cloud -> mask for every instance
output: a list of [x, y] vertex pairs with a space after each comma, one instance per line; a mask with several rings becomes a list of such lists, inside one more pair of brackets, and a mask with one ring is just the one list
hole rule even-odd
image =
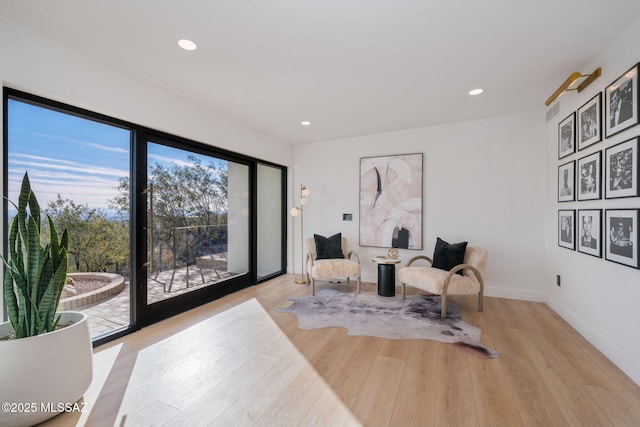
[[59, 193], [62, 198], [72, 200], [76, 203], [96, 208], [108, 208], [108, 200], [116, 197], [119, 193], [117, 189], [120, 178], [129, 176], [129, 171], [88, 165], [66, 160], [17, 153], [12, 155], [9, 163], [8, 186], [10, 200], [17, 200], [19, 190], [25, 168], [28, 170], [30, 181], [41, 205], [46, 206], [48, 202], [56, 200]]
[[31, 172], [31, 168], [36, 168], [69, 171], [79, 173], [83, 173], [91, 175], [103, 175], [119, 177], [126, 176], [129, 174], [128, 170], [123, 170], [105, 167], [79, 164], [80, 163], [63, 160], [50, 159], [42, 158], [44, 161], [30, 161], [11, 159], [9, 162], [9, 167], [24, 166]]
[[129, 154], [129, 150], [121, 148], [115, 147], [106, 146], [101, 144], [93, 143], [86, 143], [88, 146], [99, 149], [105, 151], [120, 153], [125, 154]]
[[73, 165], [77, 164], [76, 162], [55, 158], [40, 156], [26, 154], [20, 153], [11, 153], [10, 157], [13, 158], [15, 157], [28, 159], [33, 160], [38, 160], [45, 161], [49, 163], [59, 163]]
[[109, 146], [93, 142], [56, 135], [47, 134], [47, 133], [34, 132], [33, 135], [38, 137], [50, 139], [63, 142], [83, 145], [95, 148], [106, 151], [128, 154], [130, 150], [121, 148]]
[[179, 166], [194, 166], [194, 162], [188, 162], [181, 160], [168, 157], [156, 154], [150, 154], [149, 153], [148, 158], [158, 161], [160, 163], [169, 164], [173, 163]]
[[[94, 208], [108, 209], [109, 201], [120, 194], [114, 187], [100, 183], [83, 182], [63, 185], [57, 182], [34, 180], [30, 179], [32, 188], [37, 197], [39, 202], [42, 207], [46, 207], [48, 203], [57, 200], [58, 194], [60, 194], [61, 198], [73, 200], [76, 204], [87, 205]], [[17, 201], [21, 181], [21, 177], [15, 180], [10, 179], [9, 186], [9, 199]]]

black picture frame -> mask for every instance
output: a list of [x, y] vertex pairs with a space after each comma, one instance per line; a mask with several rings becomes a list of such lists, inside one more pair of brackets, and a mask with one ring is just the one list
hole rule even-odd
[[558, 202], [567, 202], [575, 200], [575, 160], [558, 166]]
[[596, 152], [578, 159], [576, 169], [576, 192], [578, 201], [591, 200], [596, 200], [601, 199], [602, 195], [601, 190], [602, 175], [601, 174], [601, 160], [602, 154], [600, 150]]
[[558, 210], [558, 246], [575, 251], [575, 210]]
[[578, 151], [582, 150], [602, 140], [602, 93], [600, 92], [582, 106], [577, 110], [577, 147]]
[[638, 96], [639, 92], [638, 83], [638, 72], [639, 64], [636, 64], [624, 73], [612, 83], [606, 87], [604, 103], [605, 111], [605, 134], [607, 138], [631, 127], [638, 124], [639, 110]]
[[578, 234], [577, 241], [577, 250], [582, 253], [597, 257], [602, 257], [602, 209], [582, 209], [578, 210], [577, 223], [577, 230]]
[[576, 131], [575, 120], [576, 114], [573, 112], [558, 124], [558, 158], [561, 159], [575, 153], [575, 139]]
[[632, 197], [636, 197], [640, 196], [640, 170], [639, 165], [640, 161], [639, 138], [635, 137], [607, 148], [605, 151], [605, 199]]
[[640, 268], [638, 253], [638, 217], [640, 209], [607, 209], [605, 212], [606, 241], [605, 248], [605, 259], [613, 262], [631, 267], [636, 269]]

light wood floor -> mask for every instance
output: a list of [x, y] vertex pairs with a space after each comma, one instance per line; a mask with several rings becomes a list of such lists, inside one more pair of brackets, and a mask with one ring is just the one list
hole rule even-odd
[[[473, 297], [451, 297], [461, 308], [463, 320], [482, 329], [484, 343], [500, 352], [500, 359], [479, 359], [452, 345], [423, 340], [396, 340], [347, 336], [344, 329], [298, 330], [296, 316], [275, 310], [289, 304], [285, 298], [311, 293], [309, 287], [293, 284], [293, 276], [288, 275], [248, 289], [157, 324], [95, 350], [95, 378], [85, 398], [87, 405], [83, 414], [63, 414], [44, 424], [48, 426], [157, 426], [242, 425], [286, 426], [312, 425], [417, 426], [445, 425], [460, 426], [491, 425], [516, 426], [640, 426], [640, 388], [545, 304], [486, 297], [484, 313], [478, 313]], [[376, 292], [373, 284], [363, 286], [363, 292]]]

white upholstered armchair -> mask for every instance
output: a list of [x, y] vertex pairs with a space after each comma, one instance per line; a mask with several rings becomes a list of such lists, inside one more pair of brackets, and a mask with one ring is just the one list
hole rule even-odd
[[[448, 271], [432, 267], [432, 260], [428, 257], [422, 255], [411, 258], [407, 264], [398, 271], [398, 278], [402, 285], [402, 294], [404, 299], [406, 286], [412, 286], [433, 294], [442, 296], [442, 318], [446, 318], [446, 304], [448, 295], [478, 295], [478, 311], [483, 311], [484, 277], [486, 273], [488, 254], [486, 249], [476, 246], [467, 246], [463, 263], [455, 266]], [[429, 265], [414, 265], [421, 260], [429, 263]], [[462, 270], [462, 275], [457, 273]]]
[[[341, 242], [342, 259], [339, 253], [334, 258], [332, 254], [321, 254], [319, 259], [316, 247], [316, 241], [318, 238], [328, 240], [322, 236], [314, 235], [314, 238], [307, 238], [307, 271], [310, 278], [312, 289], [312, 295], [315, 295], [315, 281], [318, 280], [346, 279], [348, 285], [350, 278], [357, 278], [357, 292], [360, 293], [361, 283], [361, 270], [359, 258], [357, 253], [349, 250], [347, 238], [343, 237], [339, 234], [328, 238]], [[329, 258], [324, 257], [329, 256]]]

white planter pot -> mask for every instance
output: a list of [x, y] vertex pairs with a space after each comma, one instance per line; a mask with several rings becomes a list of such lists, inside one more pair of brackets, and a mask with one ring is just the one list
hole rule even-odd
[[[0, 426], [29, 426], [43, 421], [56, 415], [65, 410], [70, 410], [71, 406], [81, 398], [87, 390], [92, 380], [93, 370], [93, 352], [86, 314], [79, 312], [60, 312], [61, 316], [60, 324], [72, 323], [70, 326], [48, 333], [32, 337], [14, 340], [0, 341], [0, 402], [3, 406], [0, 410]], [[9, 322], [0, 324], [0, 336], [4, 336], [12, 330]]]

